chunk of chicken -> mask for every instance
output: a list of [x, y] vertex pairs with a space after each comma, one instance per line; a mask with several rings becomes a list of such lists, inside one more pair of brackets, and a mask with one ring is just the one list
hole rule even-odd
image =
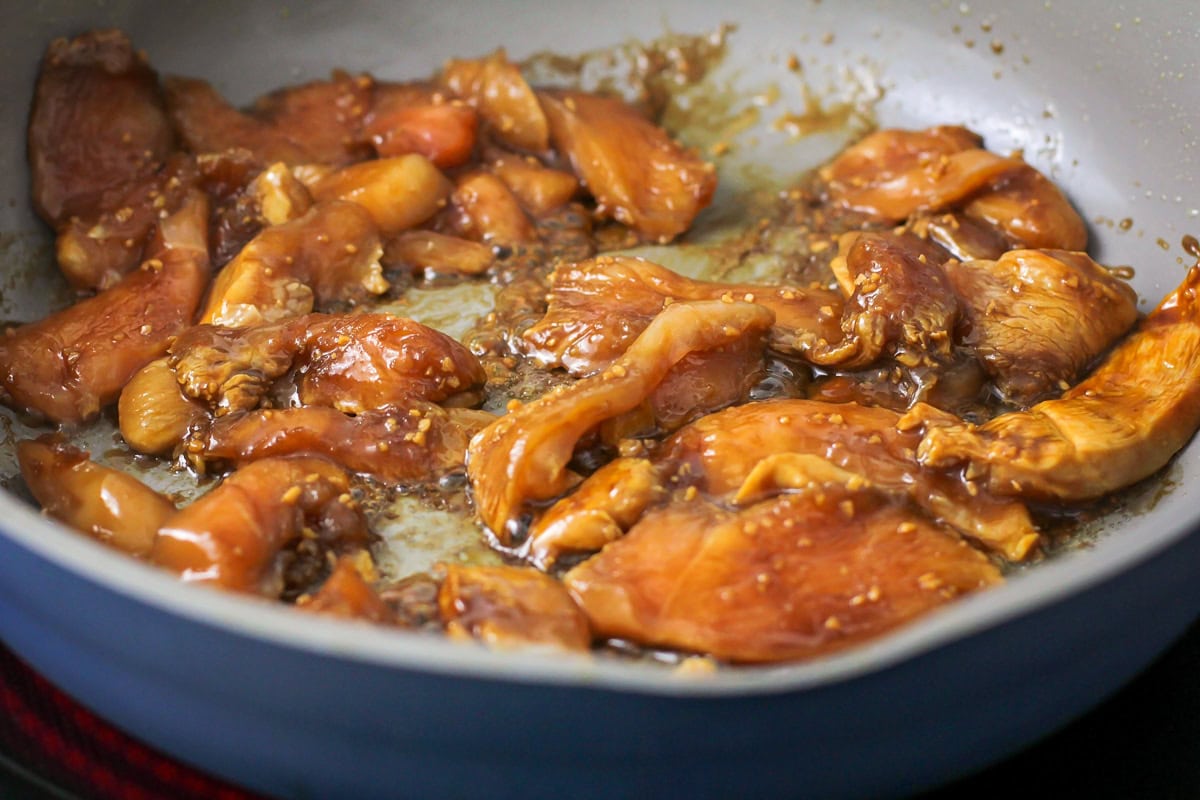
[[976, 427], [923, 408], [913, 409], [912, 424], [928, 423], [918, 452], [922, 464], [939, 467], [965, 467], [965, 474], [996, 493], [1073, 502], [1099, 497], [1148, 477], [1165, 465], [1200, 426], [1200, 267], [1192, 267], [1182, 284], [1169, 294], [1127, 339], [1117, 346], [1089, 376], [1058, 398], [1044, 401], [1025, 411], [1004, 414]]
[[441, 170], [461, 166], [471, 159], [475, 146], [478, 122], [478, 112], [460, 101], [447, 101], [444, 97], [436, 96], [402, 104], [392, 101], [387, 108], [382, 108], [379, 99], [363, 131], [372, 143], [378, 155], [385, 158], [415, 153], [425, 157]]
[[240, 465], [274, 457], [301, 454], [322, 455], [353, 472], [367, 475], [386, 483], [407, 485], [433, 481], [443, 476], [462, 471], [469, 440], [496, 418], [487, 412], [455, 408], [445, 409], [428, 403], [414, 402], [406, 411], [368, 411], [352, 416], [328, 407], [315, 406], [247, 411], [220, 416], [186, 443], [184, 450], [194, 464], [204, 466], [212, 462]]
[[699, 500], [674, 504], [644, 516], [628, 534], [567, 573], [563, 582], [585, 612], [596, 635], [707, 653], [730, 661], [763, 662], [809, 658], [839, 650], [896, 628], [964, 594], [1002, 582], [1000, 574], [987, 558], [937, 525], [868, 491], [849, 492], [835, 487], [823, 487], [762, 502], [733, 513]]
[[369, 214], [355, 203], [336, 200], [319, 203], [300, 218], [262, 230], [216, 277], [200, 319], [202, 323], [241, 327], [295, 317], [334, 303], [357, 303], [388, 290], [379, 262], [382, 246], [378, 231]]
[[577, 194], [580, 188], [578, 179], [569, 172], [547, 168], [531, 156], [521, 157], [510, 154], [495, 156], [488, 164], [489, 169], [498, 176], [520, 201], [521, 205], [536, 217], [542, 216], [563, 206]]
[[449, 275], [476, 275], [487, 271], [494, 261], [494, 254], [492, 248], [480, 243], [457, 237], [424, 230], [405, 231], [386, 243], [381, 261], [385, 268], [403, 268], [424, 272], [426, 276]]
[[612, 363], [663, 309], [676, 302], [726, 299], [759, 304], [771, 310], [776, 316], [770, 339], [773, 346], [791, 350], [798, 334], [811, 334], [831, 340], [840, 336], [837, 311], [843, 306], [840, 294], [825, 289], [733, 284], [692, 280], [644, 259], [619, 256], [600, 256], [581, 263], [561, 263], [552, 274], [549, 304], [545, 317], [522, 334], [525, 352], [546, 366], [562, 366], [575, 376], [590, 375]]
[[564, 493], [572, 481], [566, 467], [580, 438], [603, 422], [636, 408], [653, 392], [673, 368], [690, 353], [718, 348], [746, 336], [762, 335], [774, 320], [770, 310], [754, 304], [711, 302], [677, 303], [666, 308], [607, 370], [518, 408], [496, 421], [472, 440], [468, 454], [468, 473], [481, 519], [502, 543], [509, 543], [528, 504], [548, 500]]
[[1132, 326], [1138, 317], [1135, 292], [1124, 282], [1080, 252], [1016, 250], [1007, 252], [996, 261], [951, 261], [943, 267], [956, 292], [963, 298], [969, 329], [964, 341], [982, 361], [1004, 399], [1024, 405], [1066, 389], [1080, 373]]
[[159, 530], [149, 559], [180, 574], [183, 581], [208, 584], [277, 598], [285, 588], [283, 551], [288, 545], [303, 539], [312, 540], [336, 554], [359, 551], [369, 543], [369, 534], [363, 514], [351, 496], [349, 478], [342, 469], [319, 457], [266, 458], [231, 474], [216, 487], [174, 515]]
[[798, 399], [770, 401], [734, 407], [702, 418], [667, 439], [655, 460], [669, 485], [690, 486], [719, 497], [739, 492], [764, 459], [780, 454], [804, 454], [820, 456], [838, 467], [868, 479], [877, 490], [904, 496], [934, 517], [1015, 562], [1024, 559], [1037, 545], [1039, 536], [1023, 503], [995, 495], [973, 481], [963, 481], [956, 475], [927, 468], [917, 461], [917, 449], [922, 440], [921, 432], [908, 425], [901, 430], [902, 415], [887, 409]]
[[174, 143], [171, 127], [163, 107], [156, 74], [135, 50], [125, 34], [116, 30], [96, 30], [71, 39], [54, 39], [46, 50], [37, 82], [28, 131], [28, 147], [34, 208], [49, 224], [57, 226], [75, 216], [93, 216], [104, 210], [116, 210], [115, 200], [129, 185], [149, 176], [167, 157]]
[[452, 59], [445, 64], [438, 80], [440, 85], [475, 108], [498, 140], [511, 147], [537, 153], [549, 149], [549, 128], [546, 116], [536, 94], [522, 76], [518, 67], [508, 61], [505, 51], [501, 48], [486, 57], [478, 59]]
[[207, 202], [203, 194], [192, 193], [176, 213], [161, 221], [147, 250], [149, 259], [110, 289], [40, 320], [7, 332], [0, 342], [0, 400], [14, 408], [39, 414], [53, 422], [75, 424], [94, 417], [102, 407], [116, 400], [126, 382], [146, 364], [165, 353], [173, 339], [190, 324], [208, 281]]
[[53, 438], [44, 438], [17, 443], [17, 454], [22, 476], [31, 493], [49, 515], [120, 550], [144, 558], [151, 552], [157, 531], [177, 510], [173, 503], [132, 476], [91, 461], [88, 454]]
[[585, 651], [590, 647], [591, 636], [586, 618], [561, 583], [551, 577], [533, 569], [507, 566], [471, 566], [444, 564], [446, 575], [438, 594], [438, 606], [448, 634], [453, 638], [478, 640], [492, 648], [507, 649], [516, 647], [545, 646], [566, 650]]
[[201, 184], [214, 200], [212, 227], [213, 235], [213, 264], [221, 268], [234, 258], [263, 228], [288, 222], [307, 213], [313, 204], [312, 195], [283, 161], [265, 165], [247, 151], [236, 150], [217, 154], [205, 154], [195, 158], [201, 174]]
[[486, 377], [479, 362], [464, 346], [448, 336], [412, 320], [379, 312], [349, 315], [312, 314], [285, 321], [242, 329], [199, 325], [187, 331], [172, 345], [171, 358], [178, 382], [188, 397], [202, 400], [219, 414], [258, 407], [276, 382], [291, 374], [289, 392], [299, 404], [328, 406], [349, 413], [400, 407], [415, 400], [438, 402], [481, 386]]
[[166, 455], [172, 453], [193, 431], [208, 423], [211, 414], [205, 405], [184, 395], [167, 356], [152, 361], [136, 373], [122, 389], [118, 401], [119, 430], [127, 445], [136, 452], [151, 455]]
[[351, 165], [325, 175], [311, 186], [312, 196], [318, 200], [349, 200], [365, 208], [383, 236], [390, 236], [426, 222], [444, 206], [451, 191], [451, 184], [427, 158], [417, 153], [390, 158], [383, 158]]
[[717, 183], [715, 168], [671, 139], [668, 134], [622, 101], [579, 92], [557, 91], [539, 93], [555, 149], [570, 160], [575, 172], [597, 203], [597, 213], [628, 225], [648, 240], [665, 243], [685, 232], [699, 212], [710, 203]]
[[306, 611], [346, 619], [353, 619], [384, 625], [397, 623], [396, 614], [374, 589], [363, 570], [374, 571], [368, 555], [363, 551], [356, 556], [343, 556], [338, 559], [329, 575], [315, 593], [302, 595], [296, 600], [296, 608]]
[[848, 296], [841, 319], [842, 336], [837, 341], [823, 340], [815, 332], [802, 331], [796, 345], [804, 357], [819, 365], [850, 368], [863, 367], [879, 359], [886, 352], [905, 366], [932, 365], [949, 359], [955, 326], [959, 318], [959, 301], [942, 267], [944, 252], [914, 235], [899, 233], [847, 233], [841, 238], [839, 256], [832, 266]]
[[113, 205], [71, 217], [57, 228], [56, 255], [60, 270], [71, 286], [82, 290], [110, 288], [142, 261], [145, 246], [157, 222], [165, 216], [175, 212], [196, 184], [196, 168], [190, 158], [176, 153], [160, 170], [129, 184], [126, 191], [115, 195]]
[[459, 176], [450, 200], [456, 213], [455, 222], [460, 233], [467, 238], [491, 245], [512, 248], [520, 247], [537, 241], [537, 230], [525, 213], [515, 195], [500, 178], [485, 172], [473, 172]]

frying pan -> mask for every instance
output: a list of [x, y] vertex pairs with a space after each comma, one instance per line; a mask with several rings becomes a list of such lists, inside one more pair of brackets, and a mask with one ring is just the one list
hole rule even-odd
[[[282, 797], [467, 796], [731, 796], [882, 797], [925, 788], [995, 761], [1084, 711], [1133, 675], [1200, 614], [1200, 447], [1191, 445], [1141, 495], [1130, 513], [1110, 519], [1088, 542], [878, 642], [810, 663], [684, 677], [653, 663], [488, 651], [428, 637], [303, 616], [269, 604], [188, 586], [60, 528], [10, 493], [0, 494], [0, 637], [48, 677], [97, 712], [178, 757], [248, 786]], [[49, 38], [104, 24], [124, 27], [163, 73], [203, 75], [236, 101], [343, 66], [393, 78], [428, 75], [446, 57], [482, 54], [502, 44], [516, 60], [542, 50], [580, 52], [673, 32], [702, 33], [733, 22], [720, 80], [734, 97], [793, 78], [828, 99], [866, 90], [880, 125], [965, 124], [981, 132], [992, 150], [1018, 149], [1063, 186], [1090, 222], [1099, 261], [1135, 266], [1134, 286], [1150, 305], [1180, 280], [1191, 261], [1180, 238], [1200, 229], [1198, 188], [1200, 11], [1191, 3], [1095, 4], [1087, 2], [782, 2], [698, 3], [470, 2], [161, 3], [112, 0], [25, 4], [6, 10], [0, 100], [7, 131], [0, 142], [0, 302], [6, 319], [29, 320], [65, 297], [49, 260], [48, 238], [28, 209], [23, 130], [37, 59]], [[827, 156], [852, 133], [832, 129], [797, 141], [764, 127], [744, 133], [741, 152], [782, 177]], [[725, 185], [735, 187], [749, 170], [724, 169]], [[790, 53], [803, 65], [798, 76], [785, 68]], [[12, 474], [9, 442], [0, 472]]]

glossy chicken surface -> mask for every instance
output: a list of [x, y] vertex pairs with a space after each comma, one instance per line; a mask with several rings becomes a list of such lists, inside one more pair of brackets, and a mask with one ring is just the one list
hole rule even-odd
[[[0, 394], [20, 473], [0, 477], [65, 525], [189, 582], [260, 596], [312, 614], [439, 635], [498, 650], [527, 647], [587, 657], [752, 664], [823, 658], [905, 626], [1058, 551], [1082, 521], [1134, 500], [1124, 490], [1160, 470], [1200, 427], [1200, 265], [1144, 320], [1123, 268], [1107, 268], [1087, 254], [1087, 227], [1063, 191], [1019, 154], [997, 153], [963, 126], [874, 130], [809, 175], [788, 181], [777, 164], [742, 164], [743, 145], [704, 137], [729, 123], [687, 88], [711, 66], [680, 44], [640, 53], [628, 77], [599, 79], [589, 58], [510, 60], [503, 48], [411, 80], [339, 71], [308, 77], [237, 107], [202, 78], [161, 77], [121, 31], [95, 31], [50, 43], [37, 78], [28, 129], [32, 205], [53, 237], [63, 300], [44, 318], [7, 328], [0, 340]], [[706, 129], [667, 131], [653, 116]]]

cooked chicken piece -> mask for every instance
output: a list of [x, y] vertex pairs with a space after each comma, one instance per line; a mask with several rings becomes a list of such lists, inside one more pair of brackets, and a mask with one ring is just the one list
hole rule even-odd
[[1082, 253], [1053, 250], [1013, 250], [996, 260], [950, 261], [943, 268], [962, 300], [970, 327], [964, 342], [976, 352], [1005, 399], [1023, 406], [1066, 389], [1078, 375], [1132, 326], [1138, 317], [1136, 293], [1125, 283]]
[[838, 315], [843, 305], [840, 294], [824, 289], [732, 284], [692, 280], [644, 259], [618, 256], [600, 256], [581, 263], [561, 263], [552, 274], [549, 305], [545, 318], [523, 333], [525, 352], [546, 366], [562, 366], [575, 376], [589, 375], [604, 368], [621, 355], [663, 309], [676, 302], [725, 299], [757, 303], [773, 311], [776, 320], [771, 333], [771, 345], [791, 350], [798, 333], [810, 332], [828, 340], [839, 338]]
[[111, 288], [43, 319], [7, 332], [0, 340], [0, 400], [13, 408], [36, 413], [56, 423], [78, 423], [94, 417], [102, 407], [116, 400], [124, 384], [147, 363], [164, 354], [175, 337], [190, 324], [208, 281], [207, 202], [202, 194], [192, 192], [176, 213], [160, 221], [147, 252], [149, 259]]
[[920, 462], [933, 467], [958, 467], [965, 464], [965, 474], [996, 493], [1074, 502], [1099, 497], [1148, 477], [1165, 465], [1200, 426], [1200, 267], [1193, 267], [1185, 279], [1088, 377], [1058, 398], [1041, 402], [1026, 411], [1004, 414], [976, 427], [923, 408], [913, 409], [912, 424], [928, 423], [919, 450]]
[[57, 228], [56, 254], [60, 270], [71, 285], [81, 290], [110, 288], [142, 261], [145, 246], [157, 222], [164, 216], [175, 212], [196, 184], [196, 168], [190, 158], [177, 153], [159, 170], [127, 185], [126, 192], [115, 195], [113, 205], [71, 217]]
[[336, 200], [319, 203], [300, 218], [262, 230], [216, 277], [200, 322], [239, 327], [292, 318], [335, 303], [357, 303], [388, 290], [379, 261], [382, 249], [378, 231], [369, 214], [355, 203]]
[[941, 127], [924, 131], [884, 130], [872, 134], [846, 150], [820, 171], [832, 202], [838, 206], [870, 214], [884, 221], [901, 222], [915, 213], [958, 209], [1003, 231], [1012, 244], [1025, 247], [1082, 250], [1086, 247], [1086, 226], [1061, 191], [1035, 169], [1018, 158], [1005, 158], [981, 149], [979, 138], [964, 129]]
[[578, 92], [556, 91], [539, 93], [555, 149], [570, 160], [575, 172], [597, 203], [597, 212], [627, 225], [648, 240], [666, 243], [686, 231], [698, 213], [710, 203], [717, 181], [714, 167], [672, 140], [667, 133], [622, 101]]
[[203, 496], [168, 519], [158, 532], [149, 560], [179, 573], [183, 581], [213, 584], [228, 589], [277, 597], [287, 588], [285, 547], [308, 540], [322, 552], [338, 554], [360, 551], [369, 543], [370, 536], [363, 514], [352, 497], [349, 479], [345, 471], [324, 459], [312, 457], [266, 459], [239, 469]]
[[[690, 485], [717, 497], [750, 490], [744, 486], [764, 459], [780, 454], [818, 455], [836, 466], [869, 480], [876, 489], [908, 498], [932, 516], [1015, 562], [1023, 559], [1036, 547], [1039, 537], [1023, 503], [994, 495], [973, 481], [963, 481], [956, 475], [927, 468], [916, 460], [922, 434], [910, 424], [900, 431], [901, 415], [886, 409], [847, 404], [837, 405], [810, 400], [777, 400], [738, 406], [702, 418], [668, 438], [655, 458], [667, 485], [683, 487]], [[757, 492], [763, 493], [763, 481], [756, 479]]]
[[518, 552], [540, 569], [547, 570], [553, 567], [564, 554], [592, 552], [621, 537], [642, 515], [647, 508], [665, 498], [667, 494], [657, 467], [646, 458], [618, 458], [602, 467], [582, 482], [576, 490], [556, 503], [531, 525], [529, 536]]
[[257, 408], [278, 380], [291, 374], [289, 392], [299, 404], [328, 406], [349, 413], [400, 407], [415, 400], [438, 402], [482, 386], [486, 376], [476, 357], [451, 337], [409, 319], [381, 313], [345, 315], [311, 314], [285, 321], [241, 329], [202, 325], [193, 327], [178, 338], [170, 350], [177, 381], [187, 396], [203, 401], [218, 414]]
[[49, 515], [120, 550], [143, 558], [150, 553], [158, 529], [177, 510], [170, 501], [130, 475], [92, 462], [87, 453], [48, 437], [17, 443], [17, 454], [23, 479], [34, 497]]
[[519, 200], [522, 206], [535, 216], [542, 216], [561, 207], [575, 197], [580, 188], [579, 181], [571, 173], [545, 167], [536, 159], [531, 156], [522, 157], [511, 154], [504, 154], [492, 158], [488, 166], [493, 173], [498, 176]]
[[364, 118], [372, 106], [374, 81], [368, 74], [352, 75], [336, 69], [327, 81], [314, 81], [277, 90], [259, 98], [253, 103], [252, 112], [310, 153], [310, 161], [332, 164], [345, 164], [370, 157], [372, 149], [363, 130]]
[[390, 103], [390, 108], [380, 109], [379, 101], [363, 131], [372, 143], [378, 155], [385, 158], [415, 153], [425, 157], [441, 170], [461, 166], [470, 160], [474, 150], [478, 123], [478, 112], [460, 101], [447, 101], [443, 98], [436, 97], [408, 104]]
[[842, 335], [837, 341], [823, 340], [814, 332], [802, 331], [797, 339], [797, 347], [805, 358], [819, 365], [851, 368], [864, 367], [886, 353], [905, 366], [932, 365], [950, 359], [954, 328], [959, 318], [959, 301], [941, 266], [945, 252], [914, 235], [901, 233], [850, 233], [841, 236], [839, 257], [834, 260], [833, 269], [848, 296], [841, 318]]
[[383, 268], [403, 268], [424, 272], [426, 276], [449, 275], [476, 275], [487, 271], [494, 261], [493, 249], [483, 244], [458, 237], [422, 230], [404, 232], [386, 242], [382, 259]]
[[910, 232], [938, 245], [959, 261], [981, 259], [996, 260], [1011, 248], [1011, 243], [1001, 230], [982, 221], [957, 213], [946, 213], [932, 216], [919, 214], [910, 220], [905, 227]]
[[1001, 574], [987, 558], [941, 527], [869, 490], [848, 491], [835, 484], [778, 497], [733, 513], [701, 500], [679, 502], [646, 515], [624, 536], [566, 574], [564, 583], [589, 618], [595, 635], [706, 653], [731, 661], [763, 662], [816, 657], [882, 634], [931, 611], [964, 594], [1002, 582]]
[[469, 409], [445, 408], [416, 401], [404, 411], [366, 411], [353, 417], [331, 408], [316, 406], [240, 412], [221, 416], [183, 446], [193, 464], [203, 465], [213, 461], [240, 465], [276, 456], [299, 454], [321, 454], [348, 469], [391, 484], [411, 484], [431, 481], [463, 469], [468, 441], [496, 418], [488, 413]]
[[331, 572], [315, 593], [297, 598], [296, 607], [302, 610], [347, 619], [355, 619], [380, 624], [396, 624], [396, 614], [381, 598], [372, 586], [369, 576], [373, 573], [373, 566], [366, 552], [361, 550], [358, 556], [343, 556], [338, 559]]
[[472, 440], [468, 457], [468, 472], [480, 517], [502, 543], [509, 543], [528, 504], [555, 498], [569, 487], [572, 479], [566, 467], [579, 440], [601, 423], [638, 407], [686, 355], [727, 345], [743, 337], [763, 335], [774, 319], [767, 308], [748, 303], [712, 301], [674, 304], [664, 309], [608, 369], [518, 408], [496, 421]]
[[506, 566], [469, 566], [446, 564], [446, 576], [438, 595], [438, 605], [448, 633], [453, 638], [478, 640], [493, 648], [548, 646], [567, 650], [586, 651], [590, 646], [591, 636], [586, 618], [561, 583], [551, 577], [532, 569]]
[[280, 162], [295, 165], [311, 162], [345, 164], [367, 157], [371, 149], [361, 134], [362, 119], [371, 103], [371, 81], [369, 77], [337, 74], [329, 81], [318, 81], [280, 91], [259, 99], [250, 113], [235, 109], [205, 81], [172, 76], [163, 81], [171, 120], [187, 148], [195, 154], [216, 153], [238, 148], [248, 150], [265, 163]]
[[122, 389], [118, 401], [119, 430], [127, 445], [136, 452], [151, 455], [168, 455], [187, 438], [190, 432], [207, 423], [211, 415], [204, 405], [184, 395], [168, 358], [164, 357], [152, 361], [136, 373]]
[[489, 245], [514, 248], [529, 244], [537, 241], [537, 232], [515, 195], [501, 179], [489, 173], [481, 172], [473, 172], [460, 175], [450, 199], [455, 212], [455, 224], [463, 236]]
[[481, 59], [453, 59], [446, 63], [439, 78], [440, 85], [476, 109], [497, 140], [517, 149], [538, 153], [546, 151], [549, 147], [549, 131], [546, 115], [538, 101], [538, 97], [525, 80], [516, 65], [510, 63], [503, 48]]
[[445, 205], [452, 187], [444, 175], [423, 155], [410, 154], [391, 158], [383, 158], [354, 164], [330, 173], [314, 183], [311, 188], [312, 195], [317, 201], [345, 200], [354, 202], [367, 210], [382, 235], [390, 236], [426, 222]]
[[150, 176], [169, 154], [173, 143], [172, 129], [164, 111], [156, 74], [133, 48], [125, 34], [114, 29], [87, 32], [73, 39], [54, 39], [47, 48], [37, 82], [28, 131], [28, 147], [34, 208], [42, 218], [55, 227], [75, 216], [90, 216], [118, 208], [116, 201], [130, 185]]

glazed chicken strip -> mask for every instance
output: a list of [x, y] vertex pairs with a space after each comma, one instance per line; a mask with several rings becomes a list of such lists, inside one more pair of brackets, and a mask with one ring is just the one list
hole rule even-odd
[[374, 103], [363, 130], [379, 157], [401, 156], [414, 153], [424, 156], [440, 169], [458, 167], [470, 160], [475, 147], [478, 124], [478, 113], [461, 101], [450, 101], [447, 97], [432, 90], [424, 91], [389, 90], [385, 85], [376, 84]]
[[534, 646], [546, 646], [565, 650], [584, 651], [590, 646], [591, 636], [586, 618], [559, 580], [533, 569], [508, 566], [469, 566], [449, 564], [443, 566], [447, 575], [438, 592], [438, 606], [448, 634], [453, 638], [479, 640], [490, 647], [499, 649]]
[[72, 39], [54, 39], [46, 50], [37, 83], [28, 132], [28, 148], [34, 208], [42, 218], [55, 227], [75, 216], [89, 216], [115, 207], [114, 203], [128, 185], [152, 174], [170, 153], [174, 139], [159, 91], [157, 76], [123, 33], [114, 30], [91, 31]]
[[580, 438], [604, 421], [637, 408], [654, 391], [676, 364], [689, 354], [727, 345], [745, 336], [765, 333], [774, 320], [770, 310], [753, 304], [711, 301], [675, 304], [666, 308], [607, 370], [515, 409], [473, 438], [468, 453], [468, 473], [480, 517], [502, 543], [508, 544], [528, 504], [555, 498], [569, 488], [572, 478], [566, 468]]
[[318, 163], [345, 164], [364, 158], [370, 153], [370, 147], [361, 133], [362, 119], [370, 107], [372, 83], [370, 77], [339, 74], [329, 81], [320, 81], [289, 88], [259, 99], [249, 114], [234, 108], [204, 80], [169, 76], [164, 82], [167, 105], [171, 120], [187, 148], [195, 154], [216, 153], [238, 148], [245, 149], [266, 163], [281, 161], [291, 165]]
[[838, 322], [843, 300], [839, 293], [820, 288], [801, 288], [710, 282], [690, 279], [644, 259], [620, 256], [600, 256], [583, 262], [560, 264], [552, 274], [549, 307], [544, 318], [522, 334], [525, 352], [546, 366], [562, 366], [575, 376], [587, 376], [606, 367], [621, 355], [663, 309], [676, 302], [726, 299], [760, 304], [776, 315], [770, 338], [772, 346], [792, 350], [797, 335], [803, 331], [831, 341], [841, 337]]
[[970, 327], [963, 342], [974, 351], [992, 377], [1003, 398], [1023, 406], [1067, 389], [1081, 372], [1130, 329], [1137, 319], [1136, 295], [1130, 286], [1080, 252], [1016, 250], [1007, 252], [996, 261], [949, 261], [943, 269], [961, 298]]
[[315, 593], [301, 595], [296, 602], [296, 608], [306, 611], [346, 619], [354, 619], [385, 625], [397, 623], [396, 614], [372, 587], [373, 566], [367, 553], [363, 550], [358, 556], [343, 556], [338, 559], [331, 572]]
[[246, 464], [266, 458], [298, 454], [321, 454], [349, 470], [391, 484], [410, 485], [432, 481], [450, 473], [461, 473], [469, 440], [497, 418], [487, 412], [456, 408], [444, 409], [431, 403], [413, 402], [405, 409], [390, 411], [367, 411], [353, 416], [322, 406], [257, 410], [223, 415], [195, 433], [183, 448], [193, 463]]
[[836, 466], [869, 480], [877, 490], [905, 496], [927, 513], [1010, 560], [1021, 561], [1036, 547], [1039, 536], [1024, 505], [1010, 498], [995, 496], [982, 485], [922, 466], [916, 459], [922, 433], [913, 429], [900, 430], [901, 414], [881, 408], [796, 399], [768, 401], [735, 407], [702, 418], [668, 438], [656, 459], [665, 481], [674, 486], [694, 485], [701, 491], [717, 496], [730, 496], [741, 489], [763, 459], [780, 454], [804, 454], [820, 456]]
[[895, 628], [962, 595], [1000, 583], [1001, 575], [987, 558], [944, 529], [868, 490], [850, 491], [841, 486], [821, 486], [730, 512], [699, 499], [673, 504], [644, 516], [628, 534], [567, 573], [563, 581], [584, 611], [597, 635], [704, 653], [737, 662], [765, 662], [808, 658], [842, 649]]
[[17, 446], [17, 454], [22, 476], [31, 493], [49, 515], [120, 550], [139, 557], [146, 557], [152, 550], [157, 531], [177, 510], [172, 502], [130, 475], [92, 462], [87, 453], [53, 439], [23, 440]]
[[863, 367], [879, 359], [885, 352], [906, 366], [932, 365], [950, 358], [954, 330], [959, 318], [959, 301], [941, 265], [945, 255], [939, 248], [913, 235], [890, 233], [847, 233], [841, 237], [839, 257], [833, 263], [834, 270], [848, 295], [841, 319], [841, 336], [834, 340], [823, 339], [817, 331], [802, 329], [795, 344], [804, 358], [822, 366]]
[[914, 408], [911, 424], [929, 423], [918, 453], [921, 463], [937, 467], [964, 467], [966, 476], [998, 494], [1076, 502], [1101, 496], [1148, 477], [1164, 466], [1200, 426], [1200, 267], [1193, 267], [1185, 279], [1089, 376], [1058, 398], [1041, 402], [1026, 411], [1004, 414], [976, 427], [925, 408]]
[[281, 551], [296, 540], [311, 539], [337, 553], [361, 550], [370, 542], [364, 516], [351, 496], [348, 474], [325, 459], [310, 457], [268, 459], [251, 464], [227, 477], [219, 485], [171, 517], [159, 530], [149, 560], [179, 573], [183, 581], [216, 585], [230, 589], [278, 598], [285, 584]]
[[471, 351], [448, 336], [412, 320], [380, 312], [346, 315], [311, 314], [286, 321], [244, 328], [197, 325], [178, 338], [171, 348], [171, 362], [186, 396], [203, 401], [218, 414], [258, 408], [277, 381], [291, 374], [289, 392], [299, 404], [327, 406], [349, 413], [397, 407], [416, 400], [438, 402], [482, 386], [486, 375]]
[[439, 77], [440, 86], [474, 107], [499, 141], [518, 150], [540, 153], [549, 149], [549, 125], [537, 96], [521, 74], [517, 66], [509, 62], [503, 48], [481, 59], [452, 59], [446, 63]]
[[366, 161], [339, 169], [317, 180], [311, 187], [313, 197], [318, 201], [339, 199], [352, 201], [367, 210], [382, 236], [390, 236], [424, 223], [444, 206], [452, 185], [429, 160], [417, 153], [403, 156]]
[[165, 353], [173, 339], [190, 324], [208, 281], [207, 204], [204, 195], [192, 193], [177, 212], [161, 221], [147, 250], [149, 258], [110, 289], [31, 324], [8, 331], [0, 341], [0, 400], [14, 408], [38, 414], [54, 422], [75, 424], [94, 417], [102, 407], [116, 400], [127, 381], [146, 364]]
[[204, 323], [241, 327], [298, 316], [337, 303], [358, 303], [388, 290], [379, 261], [382, 251], [379, 233], [369, 214], [355, 203], [335, 200], [319, 203], [301, 217], [263, 230], [216, 276], [200, 321]]
[[968, 216], [980, 219], [1003, 232], [1012, 244], [1025, 247], [1083, 250], [1087, 243], [1086, 226], [1060, 190], [1049, 180], [1018, 158], [1005, 158], [981, 149], [978, 137], [962, 128], [940, 127], [919, 131], [888, 129], [871, 134], [842, 153], [819, 171], [834, 205], [870, 214], [883, 221], [900, 222], [916, 213], [960, 209]]
[[569, 160], [577, 176], [597, 202], [597, 213], [630, 226], [647, 240], [667, 243], [688, 229], [697, 214], [711, 202], [717, 180], [715, 168], [670, 138], [668, 134], [622, 100], [569, 91], [539, 92], [555, 149]]

